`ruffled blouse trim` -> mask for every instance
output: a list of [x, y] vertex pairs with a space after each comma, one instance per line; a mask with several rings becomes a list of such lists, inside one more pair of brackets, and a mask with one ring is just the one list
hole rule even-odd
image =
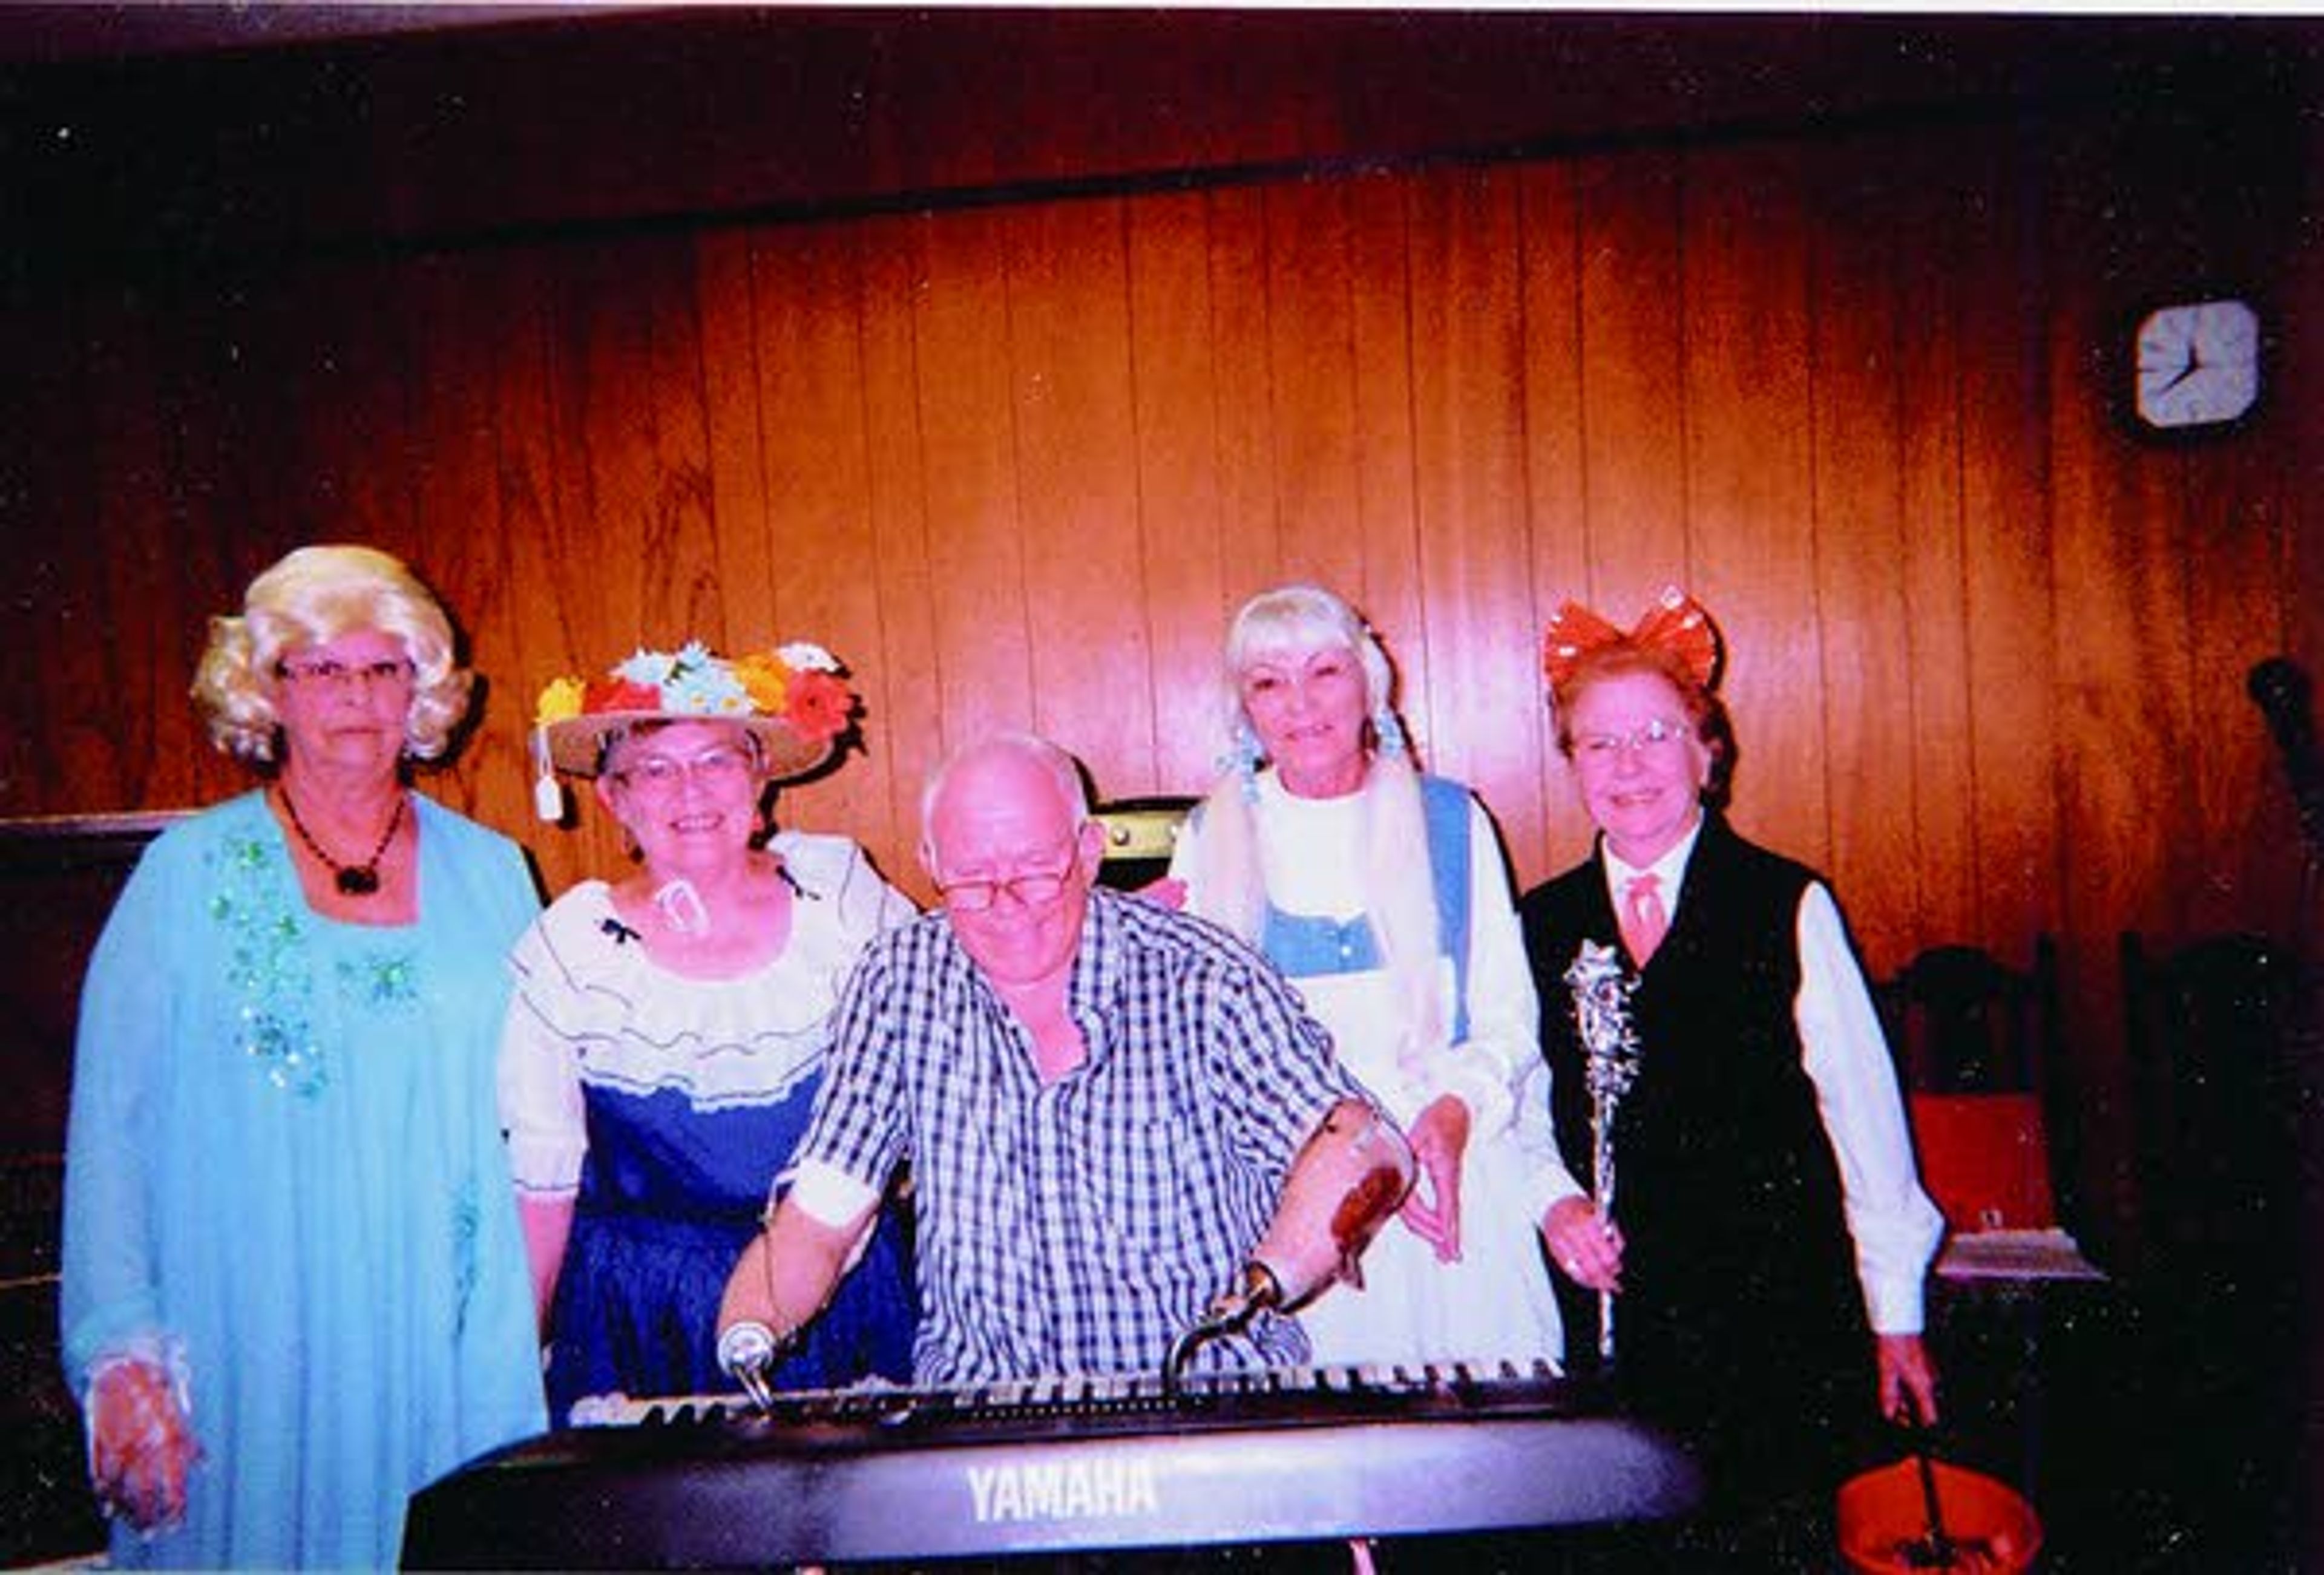
[[751, 973], [726, 979], [700, 979], [677, 973], [656, 962], [617, 916], [607, 883], [591, 879], [574, 887], [548, 909], [517, 950], [518, 992], [546, 1027], [572, 1045], [584, 1082], [641, 1095], [673, 1089], [704, 1110], [780, 1102], [817, 1070], [827, 1040], [827, 1017], [866, 937], [844, 931], [835, 898], [802, 898], [795, 903], [792, 931], [782, 954]]

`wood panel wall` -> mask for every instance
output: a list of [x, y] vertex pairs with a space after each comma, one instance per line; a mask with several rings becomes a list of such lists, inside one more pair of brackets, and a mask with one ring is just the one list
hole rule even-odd
[[[1549, 734], [1536, 655], [1546, 615], [1571, 596], [1628, 622], [1666, 581], [1695, 590], [1726, 631], [1743, 829], [1830, 871], [1875, 971], [1951, 940], [2025, 959], [2038, 933], [2061, 939], [2096, 1231], [2131, 1211], [2114, 936], [2294, 926], [2297, 860], [2288, 795], [2242, 676], [2271, 653], [2324, 667], [2315, 328], [2324, 289], [2307, 185], [2319, 136], [2277, 115], [2225, 116], [2238, 179], [2211, 184], [2169, 123], [2140, 127], [2107, 108], [2043, 117], [2018, 108], [1056, 195], [800, 218], [727, 215], [18, 287], [0, 319], [13, 373], [0, 391], [0, 519], [11, 570], [0, 639], [0, 814], [42, 815], [197, 805], [242, 784], [205, 746], [183, 695], [208, 613], [231, 610], [249, 576], [302, 540], [364, 539], [404, 555], [442, 591], [488, 684], [481, 727], [430, 790], [526, 842], [552, 891], [621, 857], [593, 803], [568, 830], [530, 821], [522, 729], [540, 683], [651, 644], [816, 639], [846, 658], [865, 703], [861, 755], [781, 802], [787, 821], [852, 834], [914, 893], [917, 787], [941, 753], [985, 728], [1035, 727], [1074, 750], [1108, 796], [1200, 790], [1223, 741], [1214, 662], [1225, 618], [1247, 594], [1289, 577], [1319, 579], [1365, 608], [1401, 668], [1405, 714], [1429, 764], [1474, 785], [1499, 820], [1521, 885], [1579, 858], [1587, 834]], [[2253, 295], [2274, 324], [2270, 401], [2246, 431], [2200, 446], [2142, 443], [2119, 417], [2117, 348], [2141, 304], [2227, 286]]]

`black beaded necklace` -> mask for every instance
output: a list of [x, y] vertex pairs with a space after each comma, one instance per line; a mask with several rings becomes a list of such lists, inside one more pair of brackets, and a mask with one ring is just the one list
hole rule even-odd
[[385, 831], [368, 859], [358, 864], [342, 865], [327, 853], [306, 827], [287, 788], [278, 788], [278, 794], [301, 842], [332, 873], [337, 891], [347, 897], [366, 897], [376, 893], [382, 886], [378, 865], [400, 827], [405, 811], [405, 795], [400, 791]]

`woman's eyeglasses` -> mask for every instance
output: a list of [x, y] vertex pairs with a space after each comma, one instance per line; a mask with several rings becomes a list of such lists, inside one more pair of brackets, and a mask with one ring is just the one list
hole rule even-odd
[[283, 679], [309, 686], [337, 689], [360, 684], [367, 687], [374, 685], [394, 686], [410, 682], [414, 676], [413, 664], [407, 659], [397, 658], [352, 663], [330, 658], [285, 659], [277, 663], [276, 671]]
[[1578, 735], [1574, 740], [1575, 751], [1582, 758], [1609, 763], [1625, 752], [1642, 754], [1667, 747], [1688, 736], [1685, 728], [1680, 723], [1657, 717], [1624, 733], [1599, 732]]
[[744, 781], [752, 772], [752, 761], [746, 751], [733, 747], [717, 747], [686, 760], [669, 755], [653, 754], [641, 757], [612, 774], [615, 780], [636, 791], [651, 794], [673, 793], [689, 777], [706, 788], [727, 788]]

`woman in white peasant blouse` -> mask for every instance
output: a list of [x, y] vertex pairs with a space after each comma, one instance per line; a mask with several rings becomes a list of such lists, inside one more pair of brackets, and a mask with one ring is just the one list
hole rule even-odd
[[1366, 1252], [1361, 1289], [1342, 1285], [1299, 1312], [1321, 1363], [1516, 1359], [1558, 1362], [1563, 1354], [1559, 1312], [1536, 1236], [1557, 1176], [1537, 1034], [1537, 1007], [1498, 841], [1485, 812], [1464, 786], [1416, 770], [1392, 705], [1392, 671], [1377, 639], [1344, 601], [1318, 587], [1291, 585], [1257, 595], [1233, 619], [1225, 650], [1227, 711], [1236, 747], [1233, 763], [1182, 833], [1171, 871], [1190, 910], [1223, 924], [1266, 952], [1333, 1033], [1340, 1056], [1409, 1134], [1421, 1176], [1399, 1219]]
[[[638, 867], [619, 881], [585, 880], [559, 898], [519, 944], [501, 1068], [502, 1109], [548, 1347], [547, 1382], [553, 1420], [586, 1420], [594, 1399], [723, 1391], [733, 1386], [715, 1358], [715, 1315], [732, 1266], [757, 1229], [820, 1088], [828, 1013], [865, 942], [916, 913], [846, 838], [783, 831], [764, 837], [760, 807], [769, 784], [810, 772], [828, 759], [853, 705], [825, 654], [807, 645], [725, 660], [694, 644], [673, 653], [641, 652], [590, 686], [563, 679], [543, 696], [543, 762], [588, 778], [636, 850]], [[773, 1377], [781, 1388], [837, 1388], [869, 1376], [909, 1377], [914, 1317], [900, 1220], [886, 1219], [825, 1319]]]

